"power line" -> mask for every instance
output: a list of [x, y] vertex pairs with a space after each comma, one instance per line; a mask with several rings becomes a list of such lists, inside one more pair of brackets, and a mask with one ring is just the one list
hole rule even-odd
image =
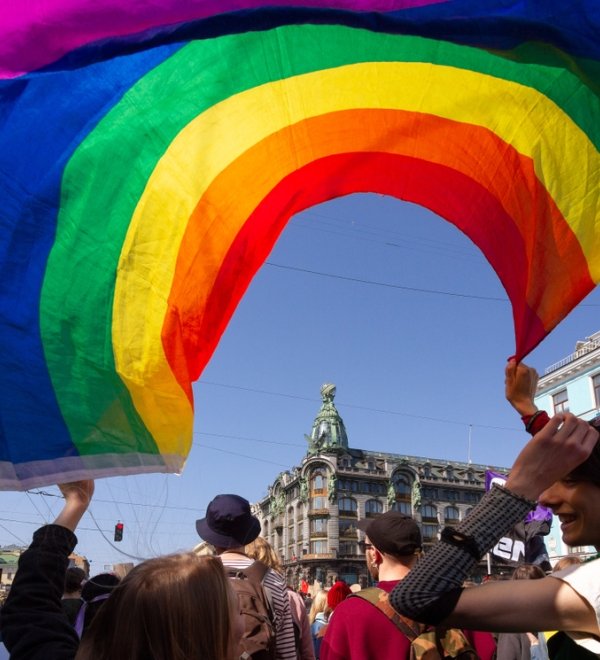
[[[94, 498], [94, 502], [110, 504], [119, 504], [135, 506], [156, 508], [159, 505], [152, 504], [111, 500], [106, 500]], [[36, 495], [41, 495], [47, 497], [51, 497], [62, 498], [62, 495], [47, 492], [40, 490], [36, 491], [29, 490], [24, 492]], [[162, 508], [177, 510], [186, 510], [198, 513], [201, 509], [182, 506], [170, 506], [164, 505]]]
[[[503, 298], [445, 291], [441, 290], [412, 287], [383, 282], [380, 282], [316, 271], [308, 269], [283, 265], [268, 261], [264, 261], [265, 265], [281, 269], [304, 273], [326, 278], [335, 279], [369, 285], [400, 290], [417, 293], [421, 293], [486, 301], [510, 303], [509, 298]], [[577, 307], [600, 307], [600, 304], [588, 303], [580, 302]]]
[[[426, 420], [466, 427], [471, 426], [473, 427], [518, 432], [522, 430], [514, 427], [506, 427], [480, 424], [421, 415], [399, 411], [373, 408], [356, 404], [340, 402], [336, 404], [340, 407], [359, 409], [367, 411]], [[200, 379], [199, 383], [220, 387], [239, 390], [268, 395], [314, 402], [319, 402], [316, 398], [307, 397], [296, 395], [253, 388], [222, 383]], [[234, 436], [223, 436], [226, 437], [236, 437]]]
[[194, 431], [193, 434], [196, 435], [205, 435], [213, 437], [229, 439], [239, 440], [269, 444], [282, 446], [297, 447], [305, 447], [305, 442], [304, 444], [296, 443], [291, 443], [275, 441], [266, 440], [257, 438], [253, 438], [235, 435], [220, 434], [207, 432], [202, 432]]
[[286, 470], [290, 468], [289, 464], [283, 464], [243, 454], [220, 448], [213, 447], [203, 444], [202, 447], [223, 453], [237, 456], [248, 459], [270, 464], [285, 468]]
[[412, 292], [447, 296], [479, 300], [509, 303], [508, 298], [502, 298], [461, 293], [430, 289], [410, 287], [388, 283], [375, 281], [320, 272], [302, 268], [283, 265], [268, 261], [265, 261], [265, 265], [271, 266], [276, 268], [294, 271], [324, 277], [346, 281]]

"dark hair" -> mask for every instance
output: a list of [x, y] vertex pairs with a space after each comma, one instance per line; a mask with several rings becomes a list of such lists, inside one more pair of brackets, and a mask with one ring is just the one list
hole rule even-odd
[[[600, 437], [590, 455], [584, 462], [571, 471], [569, 477], [578, 481], [589, 481], [600, 488]], [[600, 415], [589, 422], [594, 429], [600, 433]]]
[[76, 656], [77, 660], [211, 660], [222, 660], [233, 657], [235, 646], [232, 616], [237, 604], [220, 559], [208, 556], [197, 556], [193, 552], [148, 560], [137, 566], [125, 577], [111, 595], [107, 606], [100, 610], [82, 641]]
[[89, 579], [82, 588], [81, 599], [87, 604], [83, 613], [83, 625], [81, 631], [84, 635], [100, 609], [108, 601], [104, 599], [93, 602], [92, 601], [102, 595], [110, 595], [115, 588], [120, 582], [120, 578], [111, 573], [101, 573]]
[[72, 566], [67, 569], [65, 576], [64, 590], [66, 593], [70, 593], [81, 590], [81, 582], [85, 579], [86, 575], [84, 570], [76, 566]]
[[515, 569], [510, 579], [516, 580], [531, 579], [539, 579], [544, 578], [546, 574], [543, 569], [539, 566], [534, 564], [522, 564]]

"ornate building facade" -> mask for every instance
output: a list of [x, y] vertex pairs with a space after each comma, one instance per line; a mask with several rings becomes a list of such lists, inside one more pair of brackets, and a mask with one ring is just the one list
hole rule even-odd
[[425, 550], [437, 541], [442, 527], [460, 522], [485, 492], [485, 470], [506, 471], [502, 468], [349, 448], [345, 425], [334, 404], [335, 386], [328, 383], [321, 388], [322, 405], [314, 421], [310, 436], [306, 436], [308, 451], [300, 465], [280, 474], [269, 487], [267, 497], [254, 505], [254, 512], [260, 519], [263, 534], [277, 551], [282, 560], [289, 584], [297, 584], [303, 579], [310, 583], [316, 580], [327, 586], [339, 579], [366, 586], [368, 579], [364, 556], [358, 544], [365, 536], [357, 528], [357, 520], [376, 516], [391, 509], [413, 516], [421, 528]]

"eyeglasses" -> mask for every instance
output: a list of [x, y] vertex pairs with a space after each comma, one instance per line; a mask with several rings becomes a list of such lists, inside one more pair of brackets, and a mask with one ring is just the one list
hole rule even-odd
[[364, 541], [360, 541], [358, 544], [361, 551], [364, 552], [368, 549], [372, 549], [374, 546], [371, 544]]

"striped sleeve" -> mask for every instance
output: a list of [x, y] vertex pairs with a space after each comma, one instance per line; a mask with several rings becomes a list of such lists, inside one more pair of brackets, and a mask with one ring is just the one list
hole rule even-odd
[[277, 573], [270, 568], [263, 581], [265, 586], [271, 591], [273, 601], [275, 620], [276, 646], [276, 656], [278, 660], [296, 660], [297, 657], [295, 645], [295, 640], [292, 617], [284, 579]]

